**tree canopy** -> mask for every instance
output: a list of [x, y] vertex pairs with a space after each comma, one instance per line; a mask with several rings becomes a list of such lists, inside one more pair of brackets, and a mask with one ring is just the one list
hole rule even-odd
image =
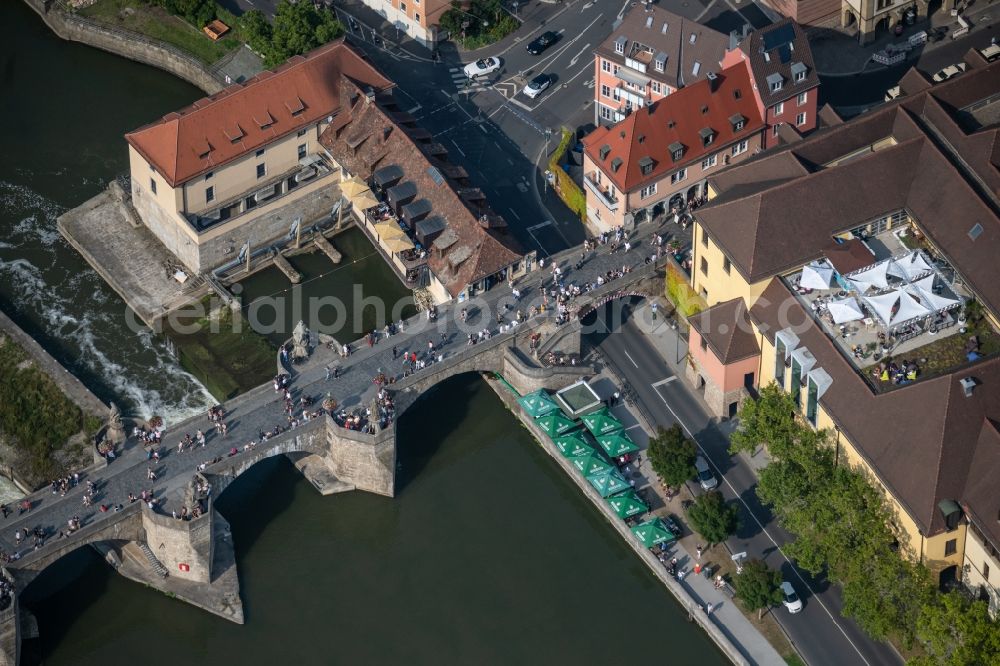
[[262, 55], [267, 67], [275, 67], [294, 55], [301, 55], [335, 39], [343, 34], [344, 30], [331, 11], [324, 8], [317, 9], [311, 2], [302, 1], [293, 3], [288, 0], [282, 0], [277, 4], [273, 27], [260, 10], [250, 10], [240, 17], [241, 34], [251, 48]]
[[649, 441], [647, 453], [653, 469], [663, 482], [669, 486], [680, 486], [697, 473], [694, 464], [696, 453], [695, 444], [686, 437], [680, 425], [676, 423], [668, 429], [660, 428], [654, 438]]
[[740, 426], [731, 437], [731, 452], [736, 453], [741, 451], [752, 453], [762, 445], [767, 446], [770, 453], [775, 454], [774, 447], [781, 447], [794, 442], [796, 435], [801, 434], [801, 428], [795, 417], [795, 405], [789, 394], [773, 382], [760, 390], [758, 399], [744, 401], [740, 411]]
[[1000, 664], [1000, 624], [990, 616], [986, 602], [979, 600], [971, 601], [956, 591], [938, 596], [937, 602], [923, 606], [917, 618], [916, 634], [926, 654], [910, 661], [911, 666], [985, 666], [989, 664]]
[[775, 384], [762, 389], [760, 402], [747, 401], [741, 410], [742, 430], [733, 442], [733, 450], [750, 450], [764, 443], [773, 461], [760, 472], [756, 492], [761, 500], [772, 507], [782, 526], [796, 537], [784, 550], [801, 567], [815, 574], [824, 574], [843, 586], [843, 613], [855, 619], [866, 632], [879, 640], [894, 636], [909, 646], [916, 640], [926, 653], [912, 662], [918, 666], [950, 666], [998, 663], [998, 624], [990, 619], [982, 604], [968, 603], [959, 595], [937, 593], [930, 571], [916, 560], [915, 545], [905, 542], [905, 534], [896, 527], [895, 514], [884, 493], [863, 470], [839, 464], [828, 432], [817, 432], [795, 417], [794, 403]]
[[738, 522], [738, 512], [736, 507], [726, 503], [721, 493], [717, 491], [712, 491], [699, 496], [688, 509], [688, 516], [695, 530], [707, 541], [711, 544], [721, 543], [736, 530]]
[[742, 567], [742, 572], [734, 578], [734, 584], [736, 595], [747, 609], [751, 611], [755, 610], [759, 611], [758, 617], [770, 606], [781, 603], [782, 595], [780, 590], [781, 576], [779, 572], [771, 569], [762, 561], [755, 558], [746, 562]]

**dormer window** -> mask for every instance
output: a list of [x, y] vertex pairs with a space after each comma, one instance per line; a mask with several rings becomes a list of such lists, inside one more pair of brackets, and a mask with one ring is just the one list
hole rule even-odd
[[699, 132], [699, 136], [701, 137], [703, 144], [706, 147], [712, 144], [714, 140], [715, 133], [713, 129], [709, 128], [702, 128]]
[[621, 36], [616, 39], [614, 44], [615, 48], [615, 52], [618, 54], [624, 54], [627, 41], [627, 37]]
[[682, 159], [684, 154], [684, 145], [679, 142], [673, 142], [668, 147], [672, 160], [676, 162]]
[[776, 92], [781, 90], [783, 85], [783, 76], [779, 73], [772, 73], [766, 77], [766, 81], [771, 92]]
[[223, 133], [230, 142], [234, 144], [240, 142], [244, 135], [243, 129], [237, 124], [235, 123], [228, 126], [223, 129]]
[[275, 121], [271, 114], [265, 110], [261, 113], [255, 114], [254, 119], [260, 129], [266, 129], [272, 125], [273, 125]]
[[647, 156], [639, 160], [638, 165], [643, 176], [651, 173], [654, 167], [654, 163], [652, 159]]
[[291, 115], [296, 116], [303, 112], [305, 108], [305, 103], [297, 96], [286, 101], [285, 105]]
[[666, 63], [668, 57], [667, 54], [661, 51], [656, 56], [654, 60], [654, 64], [656, 71], [660, 72], [664, 72]]
[[804, 63], [800, 62], [795, 62], [791, 64], [790, 71], [794, 82], [797, 83], [804, 81], [806, 78], [808, 69]]
[[612, 160], [611, 166], [613, 173], [617, 173], [622, 164], [622, 159], [617, 157]]
[[741, 114], [735, 114], [732, 116], [730, 116], [729, 120], [733, 128], [733, 132], [738, 132], [744, 129], [746, 120]]
[[610, 147], [607, 143], [601, 146], [599, 153], [601, 161], [604, 161], [610, 152]]

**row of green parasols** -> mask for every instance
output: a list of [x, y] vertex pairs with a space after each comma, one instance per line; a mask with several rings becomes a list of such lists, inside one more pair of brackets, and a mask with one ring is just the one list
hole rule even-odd
[[[547, 433], [561, 454], [573, 464], [605, 500], [616, 514], [623, 519], [646, 513], [649, 508], [615, 466], [588, 442], [582, 430], [578, 429], [579, 423], [566, 417], [559, 406], [546, 391], [540, 390], [519, 398], [519, 403]], [[583, 424], [608, 456], [615, 457], [639, 451], [639, 447], [629, 438], [622, 424], [605, 408], [582, 417]], [[647, 548], [676, 539], [660, 518], [655, 517], [631, 528], [633, 533]]]

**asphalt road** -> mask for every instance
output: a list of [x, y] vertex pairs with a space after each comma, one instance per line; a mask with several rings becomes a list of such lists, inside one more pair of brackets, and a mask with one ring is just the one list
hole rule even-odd
[[[691, 392], [684, 378], [676, 376], [634, 321], [628, 317], [622, 325], [607, 307], [599, 312], [600, 321], [587, 336], [588, 342], [597, 347], [604, 358], [634, 391], [644, 411], [658, 425], [669, 426], [678, 421], [693, 437], [720, 477], [719, 488], [728, 501], [737, 501], [740, 508], [740, 526], [738, 534], [729, 539], [727, 544], [733, 553], [746, 552], [748, 556], [762, 559], [793, 583], [803, 600], [805, 609], [793, 616], [780, 607], [774, 610], [776, 618], [811, 666], [842, 666], [846, 664], [863, 664], [871, 666], [897, 666], [903, 662], [891, 646], [871, 640], [853, 621], [841, 616], [842, 604], [838, 588], [797, 569], [780, 550], [781, 545], [791, 540], [791, 536], [778, 526], [771, 512], [758, 501], [755, 493], [756, 477], [742, 457], [731, 457], [728, 452], [728, 437], [734, 426], [733, 422], [717, 423], [706, 414]], [[686, 351], [678, 348], [678, 358]]]

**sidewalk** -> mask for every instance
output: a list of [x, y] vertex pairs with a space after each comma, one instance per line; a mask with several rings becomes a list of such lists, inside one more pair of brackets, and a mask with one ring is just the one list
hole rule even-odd
[[[949, 28], [946, 36], [938, 41], [931, 39], [922, 47], [909, 51], [907, 61], [911, 65], [928, 53], [955, 42], [950, 35], [957, 26], [957, 17], [951, 16], [950, 12], [938, 11], [928, 19], [918, 20], [915, 25], [907, 27], [899, 37], [888, 31], [881, 31], [875, 41], [865, 46], [858, 45], [857, 36], [839, 28], [810, 28], [806, 30], [817, 71], [821, 76], [847, 76], [886, 69], [871, 60], [872, 55], [892, 44], [905, 44], [910, 36], [924, 30], [930, 35], [937, 28]], [[988, 4], [976, 4], [961, 15], [971, 24], [969, 35], [992, 27], [991, 18], [1000, 12], [1000, 7], [995, 8]]]
[[[678, 571], [683, 573], [679, 583], [690, 598], [689, 614], [701, 614], [716, 626], [736, 645], [752, 664], [786, 664], [777, 650], [747, 618], [737, 604], [725, 591], [714, 588], [714, 572], [719, 570], [719, 557], [729, 558], [723, 545], [705, 551], [699, 561], [694, 552], [699, 544], [697, 536], [690, 534], [674, 542], [665, 556], [666, 561], [675, 556], [678, 561]], [[652, 514], [662, 516], [671, 513], [683, 518], [678, 496], [668, 501], [659, 485], [653, 481], [656, 477], [646, 455], [641, 455], [639, 464], [625, 467], [623, 473], [649, 503]], [[622, 402], [611, 408], [612, 413], [623, 423], [630, 438], [645, 451], [647, 447], [651, 426], [643, 421], [626, 402]], [[605, 366], [591, 381], [600, 398], [605, 398], [611, 395], [623, 382]], [[669, 327], [664, 324], [662, 333], [657, 336], [662, 344], [671, 346], [675, 337]], [[709, 577], [692, 572], [696, 563], [711, 565]], [[712, 612], [707, 615], [708, 604], [712, 605]]]

